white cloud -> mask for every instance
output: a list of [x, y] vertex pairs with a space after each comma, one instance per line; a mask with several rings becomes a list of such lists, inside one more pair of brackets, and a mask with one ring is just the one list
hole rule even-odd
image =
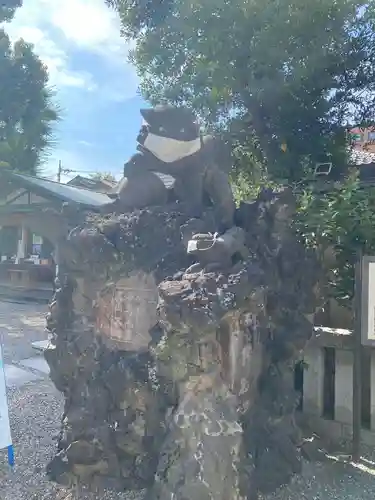
[[[134, 69], [127, 61], [129, 46], [120, 35], [120, 22], [117, 14], [105, 5], [105, 0], [23, 0], [23, 7], [17, 10], [15, 17], [5, 28], [13, 42], [22, 37], [26, 41], [34, 44], [36, 52], [48, 68], [51, 83], [57, 90], [57, 96], [65, 115], [58, 135], [62, 143], [60, 148], [53, 150], [45, 165], [45, 175], [56, 178], [59, 159], [68, 168], [83, 172], [92, 169], [95, 163], [95, 154], [89, 154], [93, 147], [89, 142], [81, 140], [80, 133], [85, 128], [89, 134], [91, 124], [106, 106], [109, 101], [121, 102], [136, 95], [138, 80]], [[87, 99], [82, 97], [82, 91], [88, 92]], [[69, 176], [63, 176], [63, 180], [67, 180]], [[68, 135], [64, 126], [69, 128]]]
[[[119, 87], [118, 82], [122, 80], [127, 86], [123, 93], [125, 97], [134, 96], [137, 85], [137, 78], [134, 70], [126, 61], [129, 47], [120, 36], [120, 22], [117, 14], [106, 6], [104, 0], [24, 0], [23, 7], [17, 11], [14, 19], [6, 28], [11, 38], [15, 40], [21, 37], [35, 45], [35, 50], [48, 67], [51, 83], [57, 87], [76, 87], [94, 91], [97, 87], [92, 76], [88, 71], [77, 71], [72, 69], [69, 60], [69, 54], [78, 49], [101, 56], [106, 63], [110, 63], [119, 74], [119, 80], [114, 81], [115, 87], [113, 94], [117, 96]], [[111, 98], [111, 93], [105, 84], [105, 95]]]
[[13, 41], [22, 38], [28, 42], [34, 44], [36, 53], [39, 55], [48, 68], [51, 84], [60, 87], [76, 87], [89, 89], [94, 88], [92, 77], [89, 73], [73, 71], [69, 71], [67, 54], [50, 38], [37, 26], [18, 24], [17, 21], [11, 24], [7, 28], [8, 33]]
[[90, 148], [94, 146], [95, 145], [91, 142], [84, 140], [77, 140], [78, 144], [82, 145], [82, 146]]
[[117, 14], [106, 6], [103, 0], [39, 0], [44, 2], [50, 20], [55, 27], [61, 30], [65, 37], [79, 46], [83, 48], [101, 53], [106, 53], [113, 54], [113, 52], [126, 56], [128, 48], [125, 42], [120, 36], [120, 22]]

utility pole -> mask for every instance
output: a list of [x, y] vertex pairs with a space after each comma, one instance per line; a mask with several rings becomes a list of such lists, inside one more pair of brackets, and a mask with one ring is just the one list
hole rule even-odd
[[57, 178], [57, 182], [60, 183], [61, 181], [62, 165], [62, 163], [60, 159], [59, 162], [58, 169]]

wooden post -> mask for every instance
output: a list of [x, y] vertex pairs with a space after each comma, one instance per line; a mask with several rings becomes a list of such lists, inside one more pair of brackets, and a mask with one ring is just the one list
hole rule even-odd
[[359, 251], [355, 268], [354, 313], [353, 366], [353, 431], [352, 454], [353, 461], [358, 461], [360, 457], [361, 429], [362, 421], [362, 368], [361, 363], [362, 359], [361, 316], [362, 292], [362, 253]]

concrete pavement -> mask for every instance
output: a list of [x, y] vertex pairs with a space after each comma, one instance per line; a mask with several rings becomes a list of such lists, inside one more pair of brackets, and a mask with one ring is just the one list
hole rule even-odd
[[[4, 302], [0, 302], [0, 340], [3, 347], [3, 359], [6, 382], [8, 388], [19, 388], [26, 384], [47, 378], [49, 374], [49, 368], [41, 352], [35, 349], [49, 336], [45, 330], [45, 315], [47, 311], [46, 305], [36, 304], [20, 304]], [[33, 349], [33, 342], [35, 345]]]
[[40, 380], [49, 375], [49, 369], [48, 365], [42, 356], [39, 355], [34, 357], [25, 359], [17, 364], [4, 364], [6, 384], [8, 388], [18, 388], [30, 382], [34, 382]]

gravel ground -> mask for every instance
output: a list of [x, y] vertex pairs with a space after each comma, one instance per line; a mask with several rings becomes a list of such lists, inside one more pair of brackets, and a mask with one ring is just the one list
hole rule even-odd
[[[281, 489], [271, 496], [266, 496], [267, 500], [275, 499], [280, 500], [371, 500], [375, 499], [375, 461], [364, 459], [358, 464], [353, 464], [333, 457], [328, 463], [321, 464], [311, 463], [304, 463], [303, 472], [301, 476], [296, 477], [290, 485]], [[369, 456], [369, 450], [364, 450], [363, 455]]]
[[[45, 381], [28, 384], [17, 390], [9, 391], [9, 406], [13, 439], [15, 452], [16, 466], [13, 472], [9, 472], [8, 467], [3, 467], [0, 471], [0, 480], [1, 500], [137, 500], [141, 500], [142, 497], [138, 495], [113, 492], [103, 492], [97, 494], [83, 490], [79, 491], [72, 491], [49, 481], [45, 474], [45, 466], [53, 456], [56, 448], [56, 438], [59, 428], [59, 424], [63, 409], [62, 399], [49, 381]], [[2, 464], [6, 462], [5, 452], [3, 454]]]
[[[55, 389], [47, 376], [40, 380], [8, 391], [10, 417], [15, 449], [16, 467], [11, 472], [6, 465], [6, 457], [4, 452], [0, 452], [0, 496], [2, 500], [142, 500], [142, 495], [112, 492], [103, 492], [96, 494], [85, 490], [73, 491], [48, 481], [44, 471], [46, 465], [53, 456], [56, 448], [56, 441], [63, 409], [63, 402], [61, 396]], [[341, 458], [333, 457], [328, 463], [320, 464], [305, 463], [302, 475], [294, 479], [292, 484], [279, 490], [274, 494], [265, 498], [269, 500], [375, 500], [375, 450], [363, 449], [363, 459], [360, 464], [345, 463]], [[36, 355], [31, 346], [32, 341], [45, 339], [47, 334], [44, 330], [46, 306], [29, 304], [14, 304], [0, 302], [0, 337], [3, 344], [5, 362], [17, 364], [19, 360]]]

